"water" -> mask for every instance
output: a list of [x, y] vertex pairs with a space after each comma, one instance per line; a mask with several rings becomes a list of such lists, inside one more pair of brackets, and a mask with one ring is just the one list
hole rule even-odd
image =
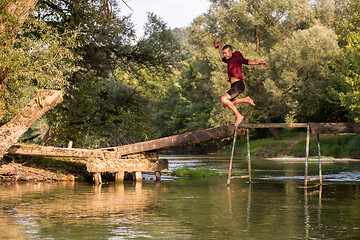
[[[153, 182], [153, 174], [144, 174], [145, 180], [141, 183], [127, 183], [123, 185], [105, 184], [101, 186], [85, 183], [44, 183], [4, 184], [0, 185], [0, 239], [360, 239], [360, 203], [359, 199], [360, 169], [360, 162], [338, 163], [323, 163], [324, 183], [323, 188], [303, 189], [304, 163], [284, 163], [256, 159], [252, 162], [253, 172], [253, 183], [248, 184], [246, 179], [233, 179], [230, 188], [226, 186], [226, 177], [217, 177], [194, 179], [164, 176], [161, 183]], [[223, 172], [227, 171], [229, 158], [214, 156], [186, 156], [168, 157], [170, 170], [184, 165], [190, 167], [203, 166]], [[241, 171], [247, 167], [246, 161], [237, 159], [234, 165], [234, 171]], [[316, 164], [310, 163], [309, 175], [316, 175]]]

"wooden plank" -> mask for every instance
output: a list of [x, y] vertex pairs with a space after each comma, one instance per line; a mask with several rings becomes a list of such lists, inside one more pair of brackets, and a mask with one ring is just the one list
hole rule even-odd
[[356, 133], [360, 133], [360, 124], [358, 123], [309, 123], [311, 131], [311, 133]]
[[231, 125], [226, 126], [197, 131], [184, 134], [167, 137], [149, 141], [136, 143], [117, 147], [110, 148], [106, 148], [106, 150], [111, 151], [115, 151], [117, 155], [125, 155], [155, 150], [159, 150], [172, 148], [187, 145], [200, 143], [206, 141], [224, 138], [232, 136], [234, 132], [235, 126]]
[[306, 179], [309, 181], [313, 181], [320, 180], [323, 178], [319, 177], [312, 177], [314, 178], [310, 178]]
[[[32, 156], [55, 157], [67, 157], [84, 159], [93, 158], [99, 157], [102, 158], [104, 154], [101, 150], [94, 150], [82, 149], [68, 148], [50, 147], [35, 145], [27, 145], [20, 144], [16, 145], [13, 145], [7, 152], [7, 154], [27, 155]], [[107, 151], [106, 155], [110, 154], [115, 155]]]
[[242, 128], [305, 128], [309, 125], [306, 123], [244, 123], [246, 124], [241, 124], [237, 127]]

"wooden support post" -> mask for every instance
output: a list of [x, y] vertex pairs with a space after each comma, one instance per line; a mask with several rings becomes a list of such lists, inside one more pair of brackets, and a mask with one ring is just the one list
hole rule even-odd
[[230, 185], [232, 170], [233, 161], [235, 149], [236, 139], [237, 135], [237, 131], [238, 127], [235, 127], [233, 139], [233, 143], [231, 157], [229, 167], [228, 176], [227, 185]]
[[102, 184], [102, 182], [101, 173], [99, 172], [97, 173], [93, 173], [93, 179], [96, 185], [97, 184]]
[[247, 147], [248, 163], [248, 172], [249, 178], [249, 182], [250, 184], [252, 180], [251, 177], [251, 166], [250, 151], [250, 145], [249, 134], [249, 130], [247, 127], [246, 131], [247, 135]]
[[135, 172], [135, 181], [137, 182], [141, 182], [142, 180], [142, 175], [141, 171], [137, 171], [139, 172]]
[[122, 172], [116, 172], [115, 175], [115, 182], [118, 183], [123, 183], [124, 179], [125, 172], [124, 174], [123, 170]]
[[318, 150], [318, 157], [319, 161], [318, 159], [319, 167], [319, 173], [320, 185], [322, 185], [322, 173], [321, 162], [321, 158], [320, 143], [319, 134], [317, 134], [317, 138]]
[[304, 187], [307, 188], [308, 176], [308, 164], [309, 150], [310, 134], [310, 127], [308, 124], [307, 128], [307, 132], [306, 145], [306, 151], [305, 166], [305, 170], [304, 183]]
[[155, 171], [156, 181], [161, 181], [161, 171]]
[[[71, 149], [73, 145], [73, 141], [69, 141], [68, 145], [68, 149]], [[73, 158], [70, 158], [70, 160], [73, 160]]]

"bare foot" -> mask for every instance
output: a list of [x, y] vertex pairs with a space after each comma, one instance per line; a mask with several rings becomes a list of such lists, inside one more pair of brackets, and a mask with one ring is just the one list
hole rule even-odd
[[234, 126], [238, 126], [244, 118], [241, 114], [239, 117], [238, 115], [236, 122], [235, 122]]
[[253, 100], [248, 96], [245, 98], [247, 102], [248, 103], [252, 105], [255, 106], [255, 104]]

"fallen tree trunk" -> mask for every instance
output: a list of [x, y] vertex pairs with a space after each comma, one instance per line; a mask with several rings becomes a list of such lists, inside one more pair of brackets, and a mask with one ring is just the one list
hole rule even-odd
[[44, 113], [53, 108], [59, 103], [63, 101], [62, 95], [62, 91], [56, 90], [40, 90], [28, 104], [10, 121], [4, 125], [0, 127], [0, 160], [10, 147], [15, 144], [18, 140], [33, 124], [37, 119], [41, 117]]

